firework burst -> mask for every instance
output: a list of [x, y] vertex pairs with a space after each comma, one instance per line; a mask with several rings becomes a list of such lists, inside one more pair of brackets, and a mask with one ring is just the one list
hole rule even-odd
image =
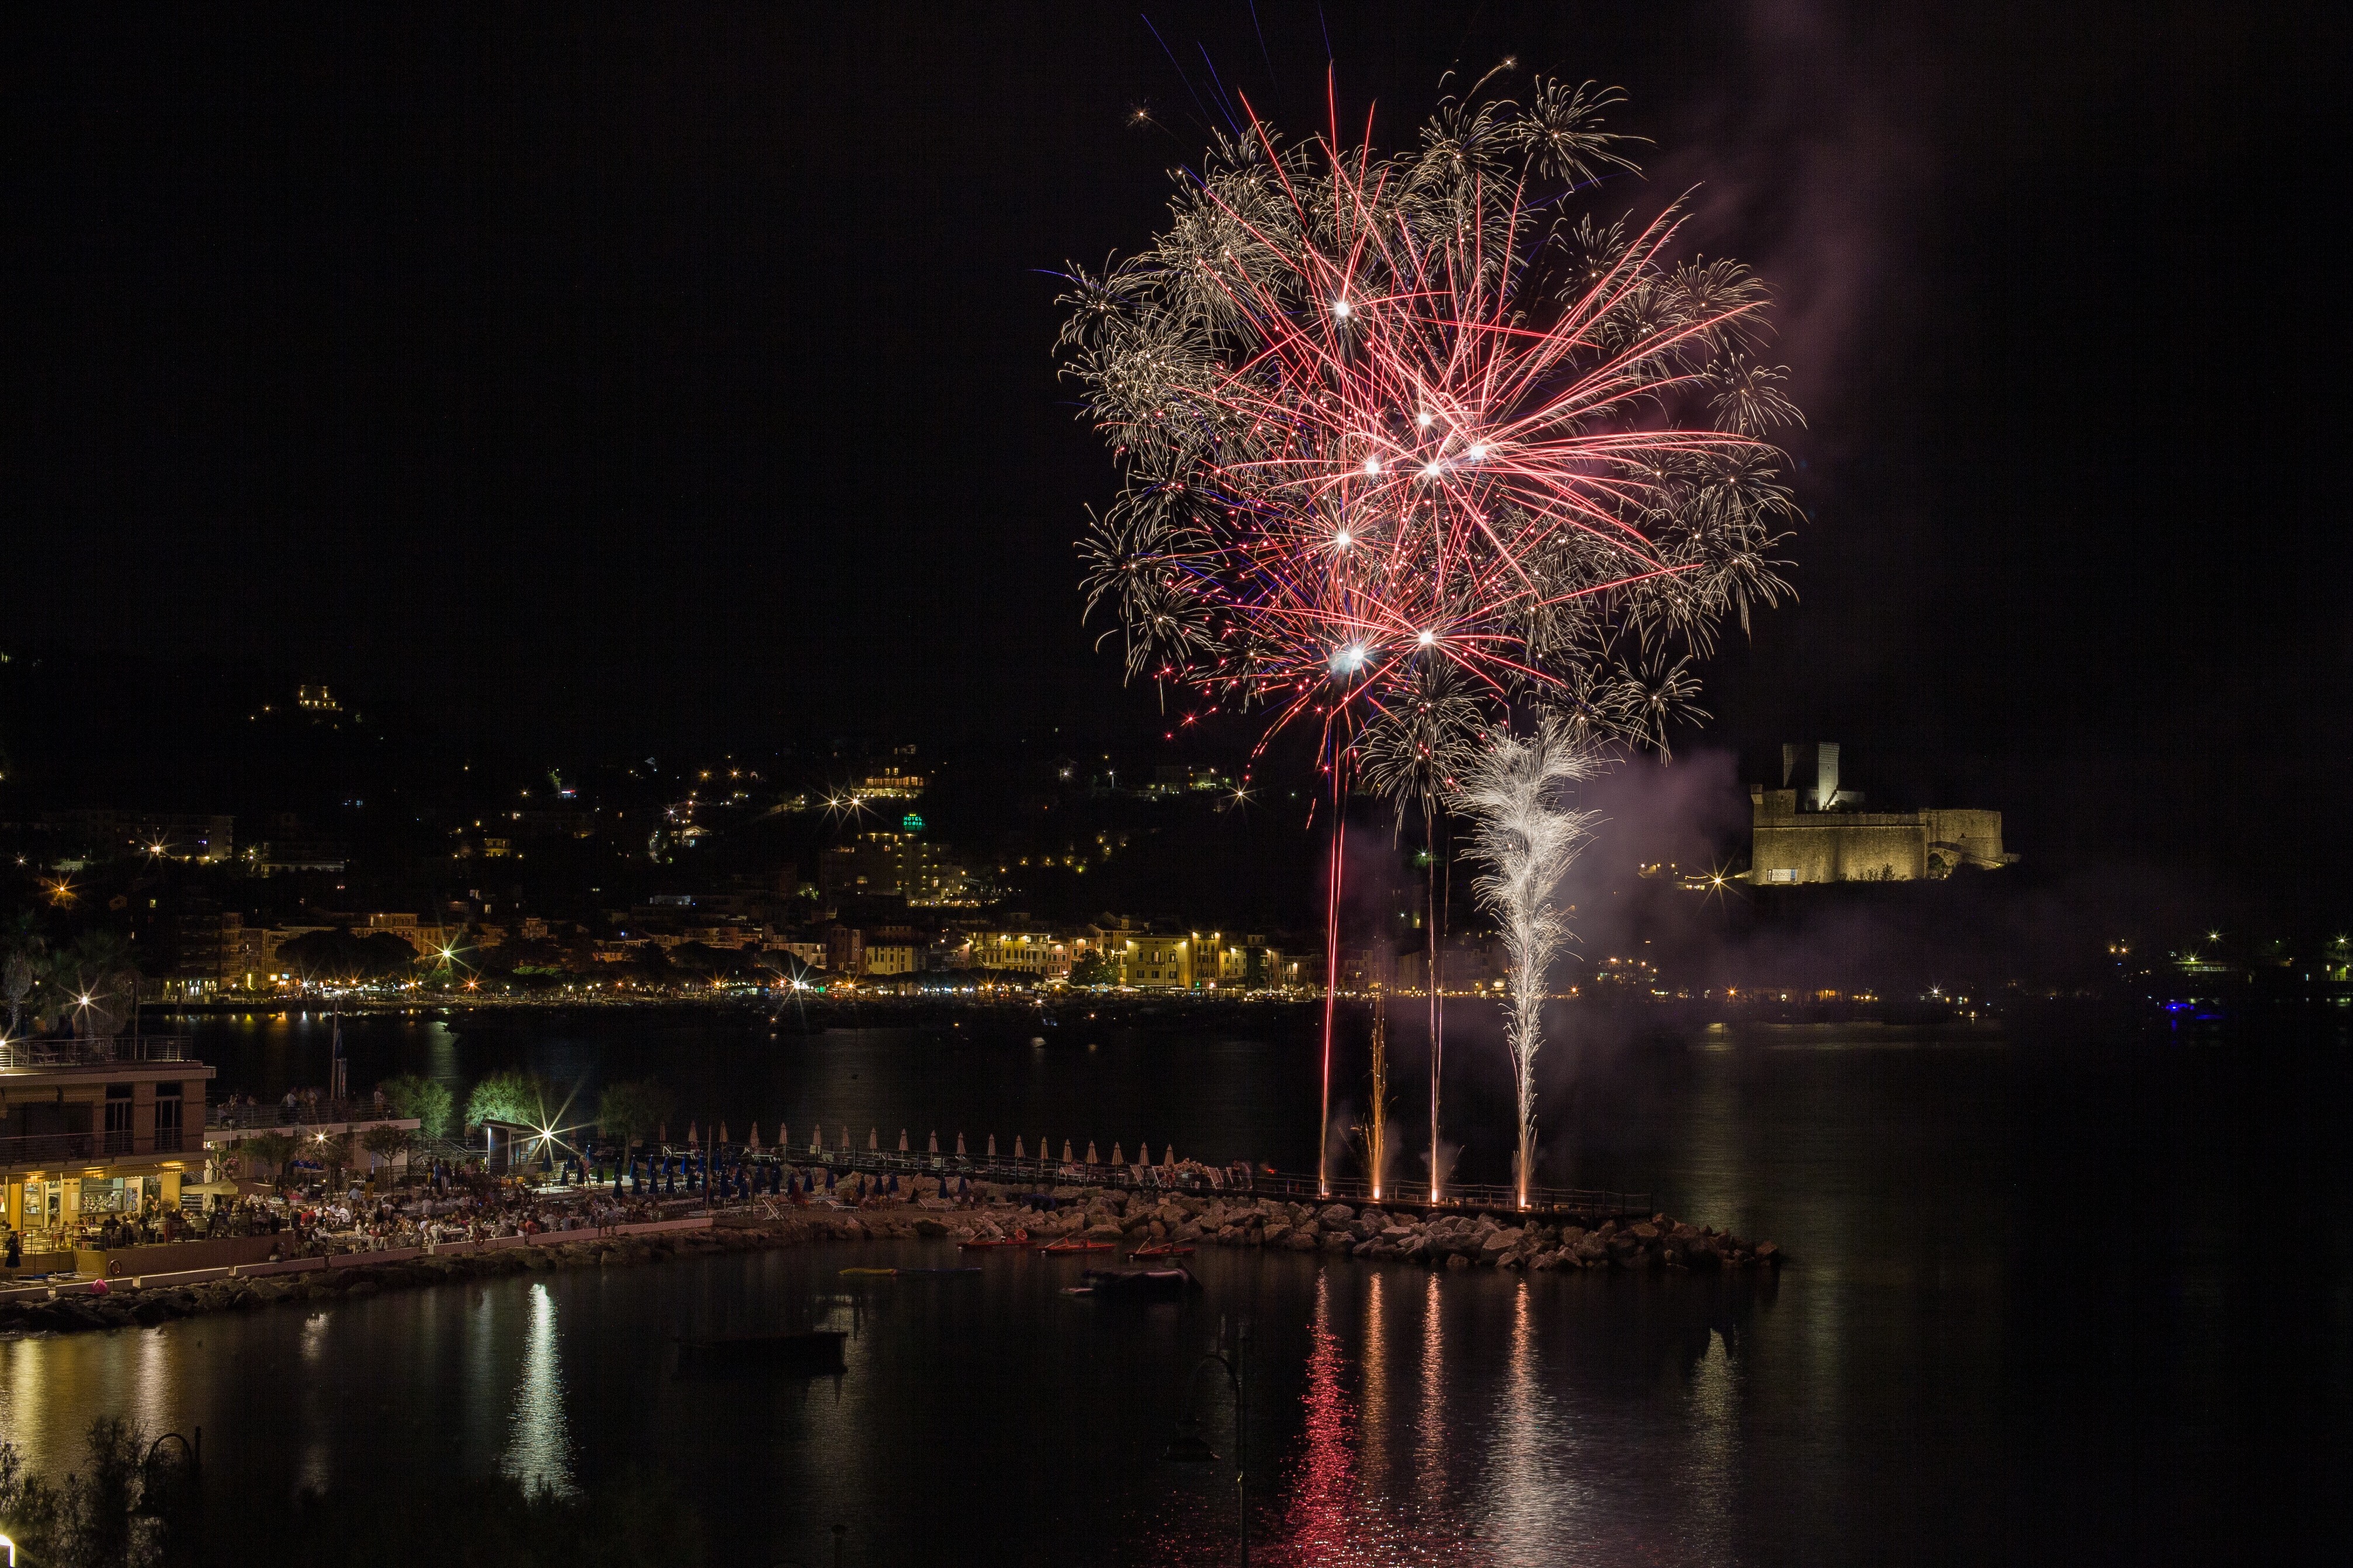
[[[1724, 625], [1787, 591], [1772, 555], [1795, 511], [1771, 432], [1802, 419], [1765, 360], [1765, 288], [1739, 263], [1685, 256], [1679, 203], [1648, 221], [1600, 219], [1587, 209], [1606, 177], [1634, 171], [1621, 139], [1601, 129], [1616, 92], [1539, 80], [1525, 101], [1472, 95], [1443, 101], [1410, 148], [1385, 153], [1341, 132], [1335, 102], [1321, 134], [1290, 140], [1255, 115], [1179, 176], [1167, 226], [1144, 252], [1093, 270], [1072, 268], [1059, 353], [1118, 463], [1124, 484], [1079, 540], [1089, 616], [1107, 616], [1129, 677], [1263, 719], [1259, 746], [1288, 725], [1313, 724], [1335, 804], [1354, 773], [1422, 815], [1432, 839], [1467, 738], [1517, 706], [1554, 713], [1570, 742], [1665, 746], [1672, 724], [1700, 715], [1691, 667]], [[1340, 853], [1335, 840], [1328, 894], [1336, 922]], [[1434, 920], [1430, 986], [1439, 986]]]
[[1450, 102], [1424, 127], [1418, 150], [1382, 156], [1332, 134], [1290, 142], [1257, 120], [1183, 180], [1167, 229], [1150, 251], [1095, 272], [1074, 271], [1061, 348], [1126, 481], [1081, 540], [1089, 613], [1111, 613], [1130, 676], [1173, 683], [1216, 705], [1264, 710], [1268, 731], [1314, 720], [1335, 763], [1444, 666], [1482, 707], [1529, 697], [1602, 732], [1661, 736], [1691, 689], [1680, 656], [1707, 649], [1717, 624], [1784, 590], [1768, 557], [1791, 506], [1767, 430], [1799, 417], [1755, 353], [1763, 337], [1761, 285], [1736, 263], [1674, 259], [1680, 209], [1630, 229], [1567, 212], [1604, 170], [1630, 168], [1599, 122], [1614, 95], [1541, 83], [1530, 104]]

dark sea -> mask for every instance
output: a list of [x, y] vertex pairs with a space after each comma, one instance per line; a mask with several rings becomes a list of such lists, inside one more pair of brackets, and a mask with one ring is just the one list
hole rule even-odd
[[[1207, 1249], [1194, 1260], [1207, 1289], [1188, 1303], [1123, 1309], [1060, 1295], [1079, 1260], [984, 1254], [978, 1277], [845, 1278], [845, 1266], [958, 1263], [945, 1243], [829, 1247], [284, 1306], [135, 1331], [0, 1342], [0, 1431], [42, 1469], [69, 1468], [90, 1416], [119, 1413], [156, 1430], [202, 1428], [216, 1531], [304, 1487], [370, 1489], [413, 1507], [446, 1476], [504, 1473], [557, 1489], [592, 1489], [627, 1465], [668, 1469], [702, 1515], [716, 1562], [818, 1564], [842, 1563], [1210, 1563], [1233, 1559], [1231, 1467], [1161, 1460], [1183, 1415], [1229, 1460], [1235, 1405], [1220, 1373], [1195, 1370], [1221, 1325], [1250, 1321], [1252, 1561], [1280, 1564], [2342, 1563], [2353, 1540], [2353, 1045], [2329, 1028], [2249, 1026], [2207, 1036], [2042, 1023], [2028, 1036], [1825, 1025], [1643, 1034], [1569, 1015], [1558, 1019], [1544, 1100], [1548, 1181], [1654, 1191], [1659, 1208], [1782, 1245], [1792, 1262], [1778, 1275], [1432, 1273], [1413, 1266]], [[1271, 1011], [1042, 1026], [1002, 1016], [917, 1027], [799, 1032], [789, 1015], [612, 1011], [346, 1019], [353, 1085], [407, 1069], [467, 1082], [493, 1067], [533, 1066], [586, 1110], [600, 1081], [658, 1075], [689, 1117], [807, 1135], [1050, 1140], [1313, 1166], [1321, 1077], [1307, 1020]], [[849, 1331], [847, 1373], [807, 1383], [681, 1376], [674, 1336], [814, 1324]], [[194, 1020], [220, 1096], [323, 1079], [324, 1020], [267, 1016]], [[1508, 1120], [1492, 1017], [1450, 1016], [1448, 1121], [1467, 1175], [1499, 1178]], [[1401, 1117], [1426, 1126], [1425, 1047], [1410, 1026], [1397, 1032]]]

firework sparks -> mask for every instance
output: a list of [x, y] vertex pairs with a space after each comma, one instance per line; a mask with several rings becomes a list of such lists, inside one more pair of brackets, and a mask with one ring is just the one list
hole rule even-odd
[[1541, 1046], [1541, 1017], [1546, 973], [1569, 932], [1553, 895], [1560, 876], [1591, 834], [1595, 814], [1568, 809], [1561, 795], [1567, 785], [1592, 776], [1599, 767], [1596, 753], [1561, 719], [1548, 715], [1525, 737], [1495, 729], [1467, 771], [1458, 802], [1475, 825], [1467, 854], [1486, 868], [1474, 882], [1474, 892], [1500, 925], [1509, 966], [1510, 1006], [1505, 1030], [1517, 1093], [1517, 1151], [1514, 1174], [1520, 1207], [1526, 1208], [1533, 1173], [1535, 1126], [1534, 1062]]
[[1073, 268], [1059, 350], [1124, 480], [1080, 540], [1088, 615], [1108, 615], [1130, 678], [1191, 689], [1209, 704], [1262, 715], [1260, 744], [1294, 722], [1315, 726], [1337, 816], [1354, 769], [1400, 803], [1421, 803], [1433, 852], [1442, 762], [1475, 727], [1524, 704], [1562, 715], [1577, 744], [1610, 740], [1664, 749], [1672, 724], [1701, 715], [1690, 661], [1710, 651], [1718, 626], [1785, 592], [1772, 555], [1794, 510], [1770, 432], [1802, 419], [1763, 360], [1765, 289], [1738, 263], [1682, 258], [1679, 205], [1649, 221], [1604, 223], [1582, 211], [1603, 174], [1633, 169], [1601, 121], [1616, 93], [1538, 81], [1525, 102], [1472, 95], [1442, 102], [1412, 149], [1385, 154], [1341, 133], [1335, 106], [1324, 134], [1287, 140], [1253, 113], [1179, 181], [1169, 226], [1144, 253], [1093, 271]]

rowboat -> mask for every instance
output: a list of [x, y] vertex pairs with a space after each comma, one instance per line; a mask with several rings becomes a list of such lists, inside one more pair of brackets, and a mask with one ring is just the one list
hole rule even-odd
[[1198, 1280], [1180, 1264], [1163, 1268], [1134, 1269], [1089, 1269], [1082, 1272], [1081, 1285], [1065, 1289], [1061, 1294], [1109, 1300], [1174, 1300], [1201, 1288]]
[[1065, 1254], [1114, 1250], [1114, 1243], [1104, 1241], [1062, 1240], [1049, 1244], [1041, 1249], [1048, 1254]]
[[976, 1266], [955, 1268], [894, 1268], [856, 1267], [844, 1268], [839, 1271], [842, 1276], [873, 1277], [949, 1276], [977, 1275], [983, 1271]]
[[1196, 1249], [1193, 1246], [1160, 1242], [1148, 1244], [1130, 1252], [1129, 1257], [1134, 1259], [1192, 1256]]

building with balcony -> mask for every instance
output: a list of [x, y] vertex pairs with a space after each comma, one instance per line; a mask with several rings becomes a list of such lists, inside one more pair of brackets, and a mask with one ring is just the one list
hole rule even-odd
[[973, 933], [968, 962], [971, 968], [987, 971], [1008, 971], [1028, 974], [1042, 980], [1068, 978], [1074, 960], [1073, 942], [1044, 930], [1021, 931], [985, 931]]
[[106, 1216], [179, 1206], [181, 1182], [203, 1168], [206, 1088], [215, 1069], [192, 1058], [192, 1041], [186, 1037], [151, 1036], [112, 1038], [30, 1037], [0, 1044], [0, 1181], [5, 1181], [5, 1215], [9, 1226], [25, 1234], [26, 1254], [69, 1251], [83, 1227], [102, 1223]]

